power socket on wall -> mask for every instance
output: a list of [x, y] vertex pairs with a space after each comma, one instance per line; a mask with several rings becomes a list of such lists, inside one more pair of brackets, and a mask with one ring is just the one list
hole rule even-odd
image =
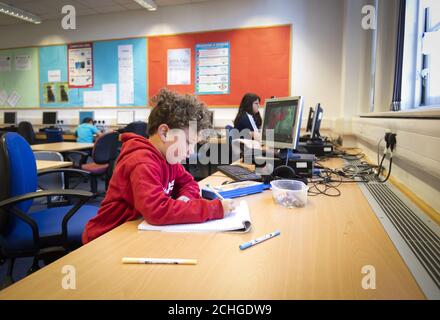
[[384, 137], [384, 141], [385, 139], [387, 149], [389, 149], [392, 153], [396, 149], [397, 141], [397, 134], [394, 132], [386, 132]]

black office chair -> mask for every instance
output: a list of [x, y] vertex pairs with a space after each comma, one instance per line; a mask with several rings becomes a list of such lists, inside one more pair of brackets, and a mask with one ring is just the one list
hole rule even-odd
[[[118, 154], [119, 132], [108, 132], [98, 137], [94, 145], [92, 152], [92, 156], [93, 162], [81, 164], [81, 169], [90, 173], [91, 179], [91, 191], [95, 196], [98, 195], [98, 189], [97, 178], [101, 176], [105, 176], [105, 189], [107, 190], [109, 182], [113, 172], [115, 162], [117, 158]], [[77, 152], [74, 151], [69, 153], [70, 156]]]
[[56, 128], [51, 129], [47, 128], [48, 129], [45, 129], [46, 138], [46, 142], [49, 143], [62, 142], [64, 141], [63, 137], [63, 133], [62, 129]]
[[31, 123], [26, 121], [23, 121], [19, 123], [17, 131], [22, 137], [24, 137], [27, 142], [31, 145], [35, 144], [36, 143], [36, 139], [35, 134], [33, 127]]
[[146, 138], [148, 138], [148, 132], [147, 134], [148, 127], [147, 123], [146, 123], [142, 121], [136, 121], [129, 124], [124, 128], [119, 130], [120, 133], [124, 133], [131, 132], [137, 134]]

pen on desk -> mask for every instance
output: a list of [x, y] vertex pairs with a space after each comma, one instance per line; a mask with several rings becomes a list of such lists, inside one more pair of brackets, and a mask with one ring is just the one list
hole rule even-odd
[[195, 259], [174, 259], [152, 258], [139, 258], [123, 257], [122, 259], [122, 263], [127, 264], [168, 264], [189, 265], [193, 265], [197, 264], [197, 260]]
[[278, 229], [277, 231], [267, 234], [263, 236], [250, 241], [242, 244], [238, 247], [242, 250], [244, 250], [248, 248], [264, 241], [272, 238], [276, 236], [280, 235], [280, 231]]
[[224, 200], [223, 196], [221, 194], [208, 184], [206, 184], [206, 187], [210, 189], [208, 190], [210, 190], [217, 196], [219, 200]]

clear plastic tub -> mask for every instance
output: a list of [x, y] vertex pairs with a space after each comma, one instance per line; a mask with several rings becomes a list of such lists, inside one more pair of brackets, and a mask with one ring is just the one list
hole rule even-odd
[[308, 189], [307, 185], [300, 181], [290, 180], [276, 180], [271, 182], [272, 190], [272, 194], [274, 199], [276, 203], [287, 208], [296, 208], [305, 207], [307, 203], [307, 199]]

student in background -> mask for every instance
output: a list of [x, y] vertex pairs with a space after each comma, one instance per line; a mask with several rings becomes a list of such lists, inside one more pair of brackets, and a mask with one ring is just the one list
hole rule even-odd
[[77, 138], [77, 142], [84, 143], [93, 143], [94, 141], [94, 135], [98, 135], [101, 133], [97, 127], [93, 124], [93, 119], [88, 117], [83, 119], [83, 123], [77, 127], [76, 132]]
[[250, 130], [252, 139], [259, 140], [260, 138], [259, 130], [262, 124], [262, 119], [259, 110], [260, 97], [253, 93], [248, 93], [243, 96], [241, 101], [237, 115], [234, 121], [234, 126], [237, 130], [241, 131], [246, 129]]
[[[161, 225], [191, 223], [199, 223], [214, 219], [221, 219], [233, 211], [236, 203], [232, 200], [206, 200], [201, 198], [199, 186], [192, 176], [185, 170], [181, 163], [193, 151], [198, 139], [198, 132], [209, 127], [209, 116], [207, 108], [193, 96], [180, 94], [163, 89], [152, 100], [153, 107], [148, 120], [148, 139], [133, 133], [125, 133], [120, 137], [123, 143], [116, 167], [112, 176], [107, 193], [96, 216], [88, 222], [83, 234], [83, 243], [87, 243], [127, 221], [142, 217], [151, 225]], [[198, 124], [194, 134], [190, 134], [190, 122]]]

